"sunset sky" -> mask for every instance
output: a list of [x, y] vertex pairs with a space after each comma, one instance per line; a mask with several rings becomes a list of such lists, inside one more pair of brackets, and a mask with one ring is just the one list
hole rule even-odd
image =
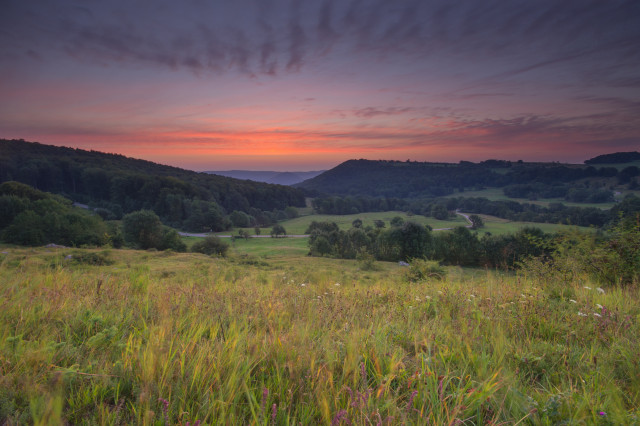
[[305, 1], [253, 0], [159, 0], [75, 1], [3, 0], [0, 18], [0, 138], [12, 138], [116, 153], [197, 170], [314, 170], [330, 168], [350, 158], [457, 162], [461, 160], [477, 161], [490, 158], [579, 162], [599, 154], [640, 149], [640, 1], [591, 0], [313, 0]]

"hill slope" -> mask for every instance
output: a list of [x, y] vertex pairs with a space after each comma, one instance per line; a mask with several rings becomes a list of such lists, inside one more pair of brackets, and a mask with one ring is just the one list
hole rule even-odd
[[28, 184], [40, 190], [60, 194], [79, 202], [106, 209], [111, 216], [118, 217], [125, 213], [141, 209], [153, 209], [167, 224], [192, 230], [215, 229], [223, 227], [222, 219], [226, 214], [236, 210], [245, 212], [256, 219], [256, 224], [269, 224], [269, 214], [274, 210], [281, 210], [289, 206], [304, 206], [304, 191], [286, 186], [239, 180], [221, 176], [200, 173], [115, 154], [53, 146], [19, 140], [0, 140], [0, 182], [13, 180]]
[[[530, 163], [489, 160], [478, 163], [462, 162], [455, 164], [449, 163], [349, 160], [313, 178], [294, 186], [324, 194], [345, 195], [362, 195], [380, 197], [413, 198], [441, 196], [451, 194], [455, 191], [488, 187], [501, 187], [512, 186], [505, 191], [520, 197], [531, 198], [543, 196], [564, 197], [571, 188], [567, 183], [586, 178], [617, 178], [620, 172], [612, 167], [597, 168], [592, 166], [551, 163]], [[638, 170], [627, 170], [627, 174], [637, 175]], [[589, 185], [583, 182], [581, 186]], [[625, 177], [627, 183], [630, 178]]]

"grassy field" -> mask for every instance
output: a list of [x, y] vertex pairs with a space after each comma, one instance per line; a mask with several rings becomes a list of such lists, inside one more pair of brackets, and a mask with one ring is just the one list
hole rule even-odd
[[379, 212], [363, 213], [348, 215], [321, 215], [317, 214], [304, 216], [281, 222], [279, 223], [284, 226], [288, 234], [304, 234], [304, 233], [312, 221], [322, 222], [323, 221], [329, 221], [337, 223], [341, 229], [345, 230], [352, 227], [352, 222], [357, 219], [361, 219], [364, 227], [369, 226], [374, 226], [374, 220], [380, 220], [384, 221], [387, 228], [389, 228], [391, 219], [397, 216], [401, 217], [404, 221], [412, 221], [420, 224], [432, 226], [434, 229], [439, 228], [445, 228], [459, 226], [464, 226], [468, 223], [461, 217], [457, 217], [444, 221], [418, 215], [409, 216], [403, 212]]
[[[202, 255], [122, 250], [91, 250], [0, 247], [0, 421], [5, 424], [328, 424], [638, 424], [640, 417], [640, 295], [636, 287], [601, 290], [584, 275], [562, 280], [535, 270], [515, 275], [449, 267], [445, 280], [407, 283], [405, 267], [381, 262], [375, 271], [361, 271], [356, 261], [299, 257], [285, 247], [298, 242], [282, 239], [283, 253], [269, 260], [234, 254], [227, 260]], [[256, 254], [262, 240], [236, 241], [237, 253], [244, 242]]]
[[588, 232], [594, 231], [594, 228], [581, 227], [558, 224], [523, 222], [511, 221], [493, 216], [487, 215], [477, 215], [482, 218], [485, 225], [483, 228], [477, 229], [480, 234], [488, 232], [494, 235], [511, 234], [518, 232], [521, 229], [525, 227], [535, 227], [540, 229], [546, 233], [554, 233], [565, 230], [576, 229], [581, 231]]
[[[363, 222], [363, 226], [374, 226], [374, 220], [383, 220], [389, 229], [392, 217], [400, 216], [404, 220], [432, 226], [433, 229], [450, 228], [469, 225], [463, 217], [459, 216], [443, 221], [428, 217], [417, 215], [410, 216], [402, 212], [382, 212], [380, 213], [365, 213], [350, 215], [308, 215], [280, 222], [287, 231], [288, 235], [299, 235], [304, 233], [312, 221], [328, 221], [337, 223], [341, 229], [346, 230], [352, 227], [352, 222], [359, 217]], [[256, 255], [268, 255], [271, 248], [277, 252], [291, 250], [290, 254], [306, 254], [307, 239], [295, 239], [250, 238], [249, 240], [235, 241], [231, 251]], [[514, 233], [523, 228], [529, 226], [539, 228], [548, 233], [552, 233], [573, 228], [588, 231], [590, 228], [553, 224], [525, 222], [516, 222], [488, 215], [480, 215], [486, 225], [477, 231], [483, 233], [487, 232], [496, 235]], [[237, 235], [240, 229], [247, 231], [251, 235], [255, 234], [254, 228], [239, 228], [217, 234], [220, 235]], [[193, 237], [182, 237], [189, 248], [199, 238]], [[261, 230], [261, 235], [268, 235], [271, 229], [265, 228]]]

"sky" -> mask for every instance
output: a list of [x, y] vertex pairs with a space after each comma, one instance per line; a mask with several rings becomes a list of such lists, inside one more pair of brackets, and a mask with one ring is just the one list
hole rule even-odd
[[640, 2], [611, 0], [232, 0], [0, 0], [0, 137], [116, 153], [195, 170], [325, 170], [353, 158], [454, 162], [499, 159], [580, 163], [599, 154], [640, 149]]

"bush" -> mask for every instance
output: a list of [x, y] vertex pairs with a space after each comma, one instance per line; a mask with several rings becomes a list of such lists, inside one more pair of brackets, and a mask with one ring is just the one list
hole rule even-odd
[[410, 263], [409, 268], [406, 273], [406, 277], [409, 282], [418, 282], [425, 281], [429, 279], [434, 279], [441, 280], [445, 278], [447, 274], [446, 269], [441, 266], [438, 262], [421, 259], [413, 259]]
[[69, 255], [68, 259], [77, 264], [82, 264], [96, 266], [100, 266], [111, 265], [115, 263], [109, 256], [109, 251], [95, 252], [81, 252], [77, 251]]
[[178, 252], [185, 252], [187, 248], [186, 244], [182, 240], [180, 236], [177, 231], [171, 228], [167, 227], [163, 227], [162, 239], [160, 244], [157, 248], [161, 250], [172, 250]]
[[214, 255], [222, 257], [225, 257], [229, 248], [229, 245], [216, 236], [207, 236], [206, 238], [193, 244], [190, 251], [210, 255]]
[[365, 249], [358, 250], [356, 257], [360, 269], [364, 271], [371, 271], [379, 269], [375, 263], [375, 257], [371, 254]]
[[124, 238], [129, 243], [141, 249], [157, 248], [162, 244], [163, 238], [163, 227], [159, 218], [153, 211], [147, 210], [142, 210], [126, 214], [122, 221]]

